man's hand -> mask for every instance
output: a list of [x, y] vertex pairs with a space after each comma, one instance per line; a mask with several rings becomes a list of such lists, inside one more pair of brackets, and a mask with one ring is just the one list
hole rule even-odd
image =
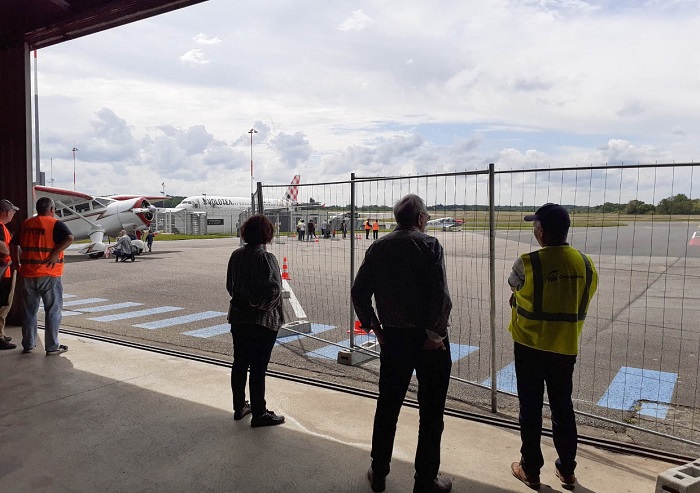
[[381, 325], [374, 325], [370, 327], [370, 330], [374, 332], [380, 345], [383, 346], [385, 342], [384, 337], [384, 333], [382, 328]]
[[54, 267], [55, 264], [59, 262], [60, 258], [60, 252], [52, 252], [50, 255], [43, 263], [48, 265], [50, 267]]
[[434, 341], [429, 338], [426, 338], [423, 345], [423, 350], [429, 350], [427, 351], [438, 350], [446, 350], [446, 348], [443, 341]]

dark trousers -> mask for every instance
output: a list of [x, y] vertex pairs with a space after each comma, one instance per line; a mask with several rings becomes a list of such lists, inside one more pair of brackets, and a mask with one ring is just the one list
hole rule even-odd
[[535, 349], [515, 342], [514, 346], [515, 366], [520, 411], [519, 416], [521, 439], [521, 457], [523, 468], [528, 475], [537, 475], [544, 463], [540, 445], [542, 426], [542, 412], [544, 389], [546, 384], [552, 419], [553, 441], [559, 457], [556, 462], [557, 467], [563, 475], [573, 474], [576, 466], [577, 430], [572, 400], [573, 374], [576, 356], [559, 354]]
[[245, 406], [245, 390], [248, 371], [250, 369], [249, 385], [251, 412], [253, 416], [261, 416], [266, 412], [265, 389], [265, 374], [276, 338], [277, 332], [255, 324], [232, 325], [231, 331], [233, 342], [233, 359], [231, 377], [231, 383], [234, 411], [240, 411]]
[[381, 477], [390, 473], [390, 464], [399, 414], [414, 370], [418, 381], [418, 396], [420, 420], [417, 449], [415, 459], [415, 473], [416, 485], [423, 484], [430, 487], [438, 473], [440, 462], [440, 451], [441, 437], [444, 426], [443, 416], [451, 368], [449, 342], [446, 338], [444, 342], [447, 349], [428, 351], [421, 349], [426, 337], [425, 329], [385, 328], [384, 333], [385, 342], [381, 349], [380, 362], [379, 394], [374, 421], [371, 456], [373, 472]]

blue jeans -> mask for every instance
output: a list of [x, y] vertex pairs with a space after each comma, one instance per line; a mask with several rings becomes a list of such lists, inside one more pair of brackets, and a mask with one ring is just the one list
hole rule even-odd
[[24, 295], [24, 311], [22, 323], [22, 345], [24, 349], [32, 349], [36, 346], [37, 334], [37, 317], [40, 301], [43, 301], [45, 313], [45, 351], [57, 350], [59, 346], [58, 335], [62, 317], [62, 311], [63, 291], [61, 277], [44, 276], [33, 278], [23, 278], [22, 283]]
[[451, 359], [448, 339], [443, 340], [447, 350], [424, 350], [422, 346], [426, 338], [425, 329], [384, 327], [384, 343], [381, 348], [380, 361], [379, 394], [374, 421], [371, 456], [373, 470], [376, 475], [385, 476], [390, 473], [390, 465], [398, 418], [414, 369], [418, 381], [419, 425], [417, 449], [415, 459], [415, 487], [431, 490], [439, 469], [441, 437], [444, 426], [443, 415], [449, 383], [451, 367]]
[[556, 461], [556, 466], [563, 475], [573, 474], [576, 466], [577, 440], [577, 429], [572, 401], [573, 375], [576, 356], [539, 350], [514, 342], [515, 367], [520, 408], [519, 418], [522, 445], [521, 450], [522, 466], [527, 475], [537, 475], [544, 464], [540, 443], [542, 428], [542, 412], [545, 383], [550, 404], [554, 445], [559, 457]]

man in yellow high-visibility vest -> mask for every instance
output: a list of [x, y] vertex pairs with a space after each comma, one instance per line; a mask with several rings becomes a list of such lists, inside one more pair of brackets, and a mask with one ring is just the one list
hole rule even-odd
[[521, 433], [521, 460], [510, 465], [513, 476], [535, 490], [540, 487], [540, 470], [544, 463], [540, 445], [542, 426], [542, 411], [545, 382], [551, 410], [553, 438], [558, 455], [554, 471], [564, 489], [574, 489], [576, 482], [575, 474], [577, 443], [577, 431], [572, 400], [573, 376], [580, 336], [590, 301], [597, 288], [598, 275], [590, 257], [567, 244], [568, 231], [571, 223], [568, 212], [561, 205], [548, 203], [523, 219], [534, 222], [533, 233], [542, 249], [522, 255], [515, 261], [508, 280], [513, 293], [510, 299], [512, 317], [509, 328], [514, 341], [515, 369], [520, 410], [519, 418]]

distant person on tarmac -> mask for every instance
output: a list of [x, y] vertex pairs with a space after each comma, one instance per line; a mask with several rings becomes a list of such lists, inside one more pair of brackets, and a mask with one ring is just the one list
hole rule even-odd
[[115, 253], [115, 261], [119, 261], [120, 257], [125, 256], [131, 255], [132, 251], [132, 241], [130, 237], [125, 230], [121, 230], [118, 238], [116, 243], [114, 247]]
[[146, 242], [149, 253], [150, 252], [152, 251], [152, 247], [154, 239], [154, 234], [150, 229], [146, 237]]
[[21, 277], [24, 300], [24, 311], [22, 319], [22, 337], [23, 354], [31, 353], [36, 346], [37, 338], [37, 313], [42, 300], [45, 313], [44, 330], [44, 343], [46, 355], [56, 355], [68, 351], [68, 346], [59, 344], [59, 330], [62, 318], [63, 285], [61, 279], [64, 267], [64, 250], [73, 243], [74, 237], [68, 227], [54, 216], [55, 206], [53, 200], [47, 197], [42, 197], [36, 203], [37, 215], [24, 221], [20, 227], [19, 233], [12, 239], [12, 247], [13, 263], [17, 265]]
[[305, 224], [303, 219], [300, 219], [297, 225], [298, 233], [298, 240], [300, 241], [304, 241], [304, 239], [306, 231], [306, 224]]
[[443, 249], [436, 237], [424, 233], [429, 216], [424, 201], [418, 196], [410, 193], [398, 201], [393, 210], [398, 226], [394, 231], [373, 242], [368, 248], [351, 290], [353, 304], [362, 328], [374, 331], [381, 346], [380, 359], [379, 394], [374, 421], [371, 455], [372, 463], [367, 475], [374, 493], [384, 491], [386, 477], [389, 473], [397, 421], [414, 369], [418, 382], [419, 421], [418, 442], [415, 458], [414, 493], [450, 492], [452, 487], [450, 479], [438, 477], [441, 438], [444, 426], [443, 414], [450, 379], [451, 361], [447, 327], [452, 305], [447, 283]]
[[577, 430], [572, 400], [573, 375], [581, 333], [589, 304], [597, 288], [598, 276], [591, 258], [568, 244], [567, 239], [570, 222], [568, 211], [558, 204], [548, 203], [523, 219], [534, 223], [533, 234], [542, 249], [522, 255], [515, 260], [508, 281], [513, 293], [510, 299], [512, 318], [508, 328], [514, 341], [514, 357], [520, 413], [521, 460], [511, 464], [512, 475], [532, 489], [540, 488], [540, 470], [544, 463], [541, 447], [543, 393], [546, 385], [551, 410], [553, 438], [558, 457], [555, 464], [555, 473], [564, 489], [573, 489], [577, 483], [575, 475], [577, 444]]
[[317, 237], [315, 231], [315, 224], [311, 219], [308, 223], [308, 229], [307, 240], [311, 242], [312, 236], [315, 240]]
[[369, 218], [365, 221], [364, 226], [364, 227], [366, 235], [366, 239], [369, 239], [370, 231], [371, 231], [371, 227]]
[[[240, 420], [252, 412], [251, 427], [258, 427], [284, 424], [285, 418], [267, 409], [265, 397], [265, 375], [278, 332], [284, 321], [282, 302], [282, 285], [279, 265], [275, 256], [264, 248], [273, 238], [273, 225], [264, 215], [254, 215], [244, 223], [241, 230], [245, 245], [235, 250], [229, 259], [226, 282], [226, 287], [231, 299], [228, 315], [233, 343], [233, 359], [231, 375], [231, 385], [233, 397], [234, 420]], [[250, 403], [245, 398], [246, 379], [249, 385]]]
[[345, 239], [347, 235], [347, 224], [346, 219], [343, 219], [341, 224], [342, 234], [343, 239]]
[[379, 224], [377, 219], [375, 219], [372, 225], [373, 238], [374, 240], [378, 239], [379, 228]]

